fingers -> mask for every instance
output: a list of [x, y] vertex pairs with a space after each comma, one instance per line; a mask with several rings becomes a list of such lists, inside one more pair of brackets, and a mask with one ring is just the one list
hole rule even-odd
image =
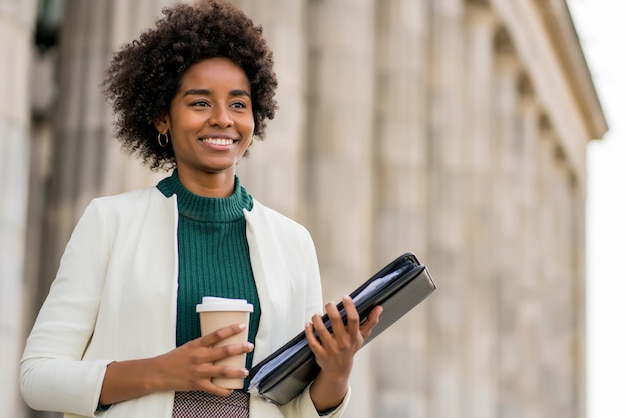
[[249, 372], [246, 368], [238, 368], [222, 364], [210, 364], [210, 378], [230, 378], [243, 379], [249, 376]]
[[354, 302], [350, 296], [344, 295], [342, 299], [343, 306], [345, 310], [347, 319], [346, 326], [349, 334], [354, 337], [354, 336], [358, 335], [360, 326], [360, 318]]
[[[243, 355], [252, 351], [254, 347], [253, 343], [245, 342], [244, 343], [230, 344], [215, 346], [206, 346], [202, 347], [191, 355], [192, 362], [196, 364], [196, 370], [194, 373], [197, 377], [196, 381], [200, 386], [196, 388], [202, 390], [221, 396], [228, 396], [233, 390], [223, 388], [212, 381], [216, 378], [227, 378], [244, 379], [249, 375], [249, 371], [244, 367], [237, 368], [236, 361], [233, 365], [232, 357]], [[200, 342], [200, 338], [195, 341]], [[240, 366], [244, 366], [243, 362]]]
[[239, 369], [222, 365], [208, 364], [205, 376], [201, 381], [201, 385], [196, 388], [197, 389], [209, 392], [219, 396], [227, 396], [232, 393], [232, 389], [227, 389], [217, 384], [212, 380], [217, 378], [238, 379], [245, 379], [249, 374], [248, 370], [244, 369]]
[[200, 345], [207, 348], [212, 348], [211, 352], [214, 356], [218, 356], [212, 359], [215, 360], [243, 353], [251, 352], [254, 348], [253, 344], [247, 341], [242, 343], [234, 342], [236, 340], [228, 340], [232, 337], [243, 332], [247, 327], [245, 323], [233, 324], [219, 329], [213, 332], [201, 337], [197, 340]]
[[201, 337], [201, 341], [203, 345], [212, 346], [224, 340], [242, 332], [247, 329], [247, 325], [244, 322], [239, 324], [234, 324], [218, 329], [213, 332]]
[[363, 339], [368, 338], [372, 331], [375, 326], [376, 326], [383, 311], [383, 306], [376, 306], [369, 314], [367, 318], [360, 326], [360, 333]]
[[360, 331], [360, 321], [358, 312], [352, 299], [347, 295], [342, 298], [343, 307], [345, 312], [345, 324], [341, 314], [336, 305], [332, 302], [326, 303], [326, 312], [333, 332], [328, 331], [326, 325], [320, 315], [314, 315], [311, 321], [313, 328], [310, 333], [317, 332], [319, 340], [309, 342], [317, 345], [320, 344], [328, 349], [333, 349], [333, 344], [338, 345], [337, 349], [341, 349], [354, 346], [355, 345], [360, 346], [362, 342]]
[[[235, 342], [230, 338], [246, 330], [246, 324], [233, 324], [210, 333], [191, 342], [200, 349], [192, 351], [191, 356], [192, 361], [196, 364], [212, 364], [230, 357], [248, 353], [254, 351], [254, 345], [247, 341], [239, 342]], [[237, 371], [238, 375], [229, 375], [224, 377], [243, 377], [247, 376], [247, 370], [243, 369], [245, 376], [240, 376], [241, 371]], [[215, 375], [215, 369], [211, 368], [210, 375]], [[238, 370], [226, 367], [223, 372], [227, 369]], [[216, 373], [221, 373], [221, 370]]]
[[332, 303], [326, 304], [327, 313], [331, 322], [333, 334], [334, 334], [336, 339], [346, 339], [344, 338], [358, 339], [360, 326], [360, 318], [354, 302], [350, 296], [346, 295], [341, 298], [345, 315], [345, 323], [337, 307]]
[[251, 343], [247, 342], [245, 343], [235, 344], [231, 344], [220, 346], [216, 346], [212, 347], [212, 348], [209, 360], [212, 361], [217, 361], [221, 360], [225, 358], [247, 353], [252, 352], [255, 346]]
[[325, 304], [326, 313], [331, 323], [332, 333], [326, 329], [326, 325], [322, 321], [320, 316], [319, 321], [313, 321], [313, 324], [316, 325], [316, 329], [321, 340], [323, 345], [326, 340], [332, 339], [332, 334], [335, 335], [335, 338], [342, 338], [345, 334], [345, 327], [340, 313], [335, 303], [333, 302], [329, 302]]
[[320, 341], [316, 337], [314, 328], [311, 322], [308, 322], [305, 326], [305, 335], [307, 339], [309, 346], [313, 352], [314, 353], [319, 353], [322, 348]]
[[225, 397], [230, 395], [234, 391], [231, 389], [226, 389], [216, 385], [212, 383], [209, 383], [206, 388], [205, 391], [213, 394], [218, 396], [222, 396]]
[[373, 308], [366, 319], [361, 323], [359, 315], [354, 302], [351, 297], [346, 295], [342, 298], [342, 302], [345, 313], [345, 324], [340, 312], [336, 305], [332, 302], [326, 303], [326, 311], [333, 331], [329, 332], [320, 315], [315, 315], [311, 321], [312, 326], [311, 333], [317, 332], [317, 337], [311, 343], [327, 347], [329, 344], [334, 343], [338, 344], [340, 348], [354, 345], [361, 346], [364, 339], [368, 337], [378, 322], [383, 310], [382, 306], [377, 306]]
[[[336, 336], [329, 332], [320, 314], [316, 314], [311, 318], [311, 322], [307, 323], [305, 327], [305, 335], [311, 349], [316, 356], [324, 356], [337, 351], [337, 345], [335, 342]], [[343, 321], [333, 301], [326, 304], [326, 310], [334, 332], [340, 332], [343, 327]]]

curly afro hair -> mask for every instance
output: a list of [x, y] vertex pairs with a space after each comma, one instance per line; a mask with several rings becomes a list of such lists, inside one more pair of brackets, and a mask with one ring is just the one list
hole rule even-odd
[[203, 60], [216, 57], [228, 58], [244, 70], [250, 83], [252, 107], [255, 125], [254, 134], [257, 139], [264, 139], [267, 118], [272, 120], [277, 106], [274, 96], [277, 86], [276, 76], [273, 69], [273, 56], [262, 34], [262, 27], [256, 26], [239, 8], [219, 0], [205, 0], [194, 5], [180, 4], [163, 9], [164, 16], [156, 22], [156, 26], [143, 32], [137, 40], [124, 45], [113, 57], [103, 84], [105, 96], [112, 105], [115, 116], [115, 135], [121, 141], [123, 149], [137, 156], [154, 171], [171, 169], [177, 165], [171, 144], [163, 148], [156, 141], [158, 133], [153, 122], [169, 110], [170, 104], [181, 85], [182, 77], [189, 67]]

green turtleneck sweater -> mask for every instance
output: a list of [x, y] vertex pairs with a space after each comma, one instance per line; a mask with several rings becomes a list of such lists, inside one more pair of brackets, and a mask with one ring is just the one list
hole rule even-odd
[[[199, 316], [196, 312], [196, 305], [201, 302], [203, 296], [214, 296], [247, 300], [255, 309], [251, 312], [248, 340], [254, 342], [258, 327], [261, 313], [258, 295], [250, 262], [249, 250], [246, 237], [246, 223], [243, 210], [252, 210], [253, 200], [236, 177], [234, 194], [224, 198], [209, 198], [193, 194], [183, 186], [175, 169], [171, 176], [162, 180], [156, 187], [168, 198], [176, 193], [179, 213], [178, 230], [178, 250], [179, 264], [176, 344], [179, 346], [200, 336]], [[251, 368], [252, 352], [247, 355], [247, 367]]]

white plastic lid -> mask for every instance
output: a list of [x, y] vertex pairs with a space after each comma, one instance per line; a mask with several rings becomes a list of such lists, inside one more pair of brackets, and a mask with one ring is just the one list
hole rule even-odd
[[253, 312], [253, 305], [248, 303], [246, 299], [235, 299], [215, 297], [202, 297], [202, 303], [196, 305], [196, 312], [223, 311], [242, 311]]

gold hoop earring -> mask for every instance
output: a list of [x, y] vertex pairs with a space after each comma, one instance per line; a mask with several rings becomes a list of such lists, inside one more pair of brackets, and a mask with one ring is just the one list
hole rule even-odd
[[[168, 132], [163, 133], [159, 132], [157, 136], [157, 141], [161, 147], [165, 148], [169, 143], [169, 137], [167, 133]], [[165, 136], [165, 143], [162, 142], [162, 136]]]

